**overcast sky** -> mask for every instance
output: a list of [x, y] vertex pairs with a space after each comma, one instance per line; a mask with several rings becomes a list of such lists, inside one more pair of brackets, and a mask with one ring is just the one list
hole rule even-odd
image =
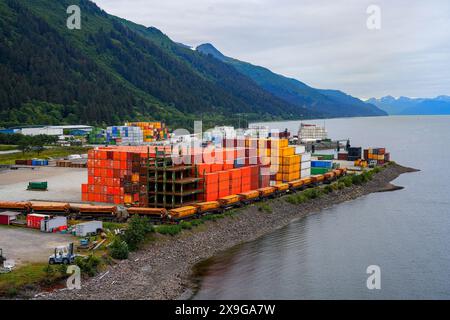
[[[105, 0], [93, 0], [108, 13], [148, 26], [154, 26], [169, 36], [172, 40], [194, 46], [207, 42], [211, 43], [225, 55], [266, 67], [277, 73], [298, 79], [314, 87], [328, 89], [339, 89], [361, 98], [380, 97], [385, 95], [419, 97], [432, 97], [445, 94], [450, 96], [450, 0], [401, 0], [379, 1], [353, 0], [330, 1], [316, 0]], [[365, 13], [370, 4], [378, 5], [381, 10], [381, 30], [369, 30], [365, 24], [369, 14]]]

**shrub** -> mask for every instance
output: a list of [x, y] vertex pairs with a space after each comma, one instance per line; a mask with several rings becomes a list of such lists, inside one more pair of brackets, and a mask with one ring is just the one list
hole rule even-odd
[[344, 182], [338, 182], [337, 184], [337, 188], [340, 190], [344, 189], [346, 186]]
[[92, 277], [93, 276], [98, 272], [98, 267], [99, 267], [101, 263], [101, 259], [99, 257], [92, 255], [91, 255], [87, 257], [78, 257], [75, 259], [75, 263], [81, 270], [81, 272], [85, 273]]
[[122, 260], [127, 259], [129, 254], [129, 251], [127, 243], [119, 238], [116, 238], [112, 243], [109, 248], [110, 252], [112, 258]]
[[149, 232], [154, 232], [154, 227], [151, 225], [146, 217], [142, 218], [138, 216], [133, 216], [128, 222], [128, 227], [125, 231], [123, 236], [123, 240], [127, 243], [129, 250], [133, 251], [138, 249], [139, 245], [144, 241], [146, 234], [151, 233]]
[[356, 185], [359, 185], [363, 183], [363, 176], [361, 175], [354, 175], [350, 178], [352, 179], [352, 183]]
[[193, 228], [191, 227], [193, 227], [191, 222], [183, 221], [180, 224], [181, 228], [183, 229], [187, 229], [189, 230]]
[[303, 195], [308, 199], [315, 199], [321, 196], [321, 192], [318, 188], [314, 188], [312, 189], [308, 189], [303, 192]]
[[297, 194], [291, 195], [286, 198], [286, 201], [292, 204], [300, 204], [306, 201], [307, 201], [307, 199], [304, 194], [301, 193]]
[[329, 194], [327, 193], [332, 193], [333, 191], [333, 187], [332, 189], [331, 185], [327, 185], [323, 188], [323, 192]]
[[204, 223], [204, 221], [200, 219], [196, 219], [191, 221], [191, 225], [194, 227], [196, 227]]
[[344, 183], [345, 187], [350, 187], [353, 183], [352, 176], [347, 176], [341, 179], [343, 180], [340, 180]]
[[158, 233], [168, 235], [174, 236], [182, 231], [182, 229], [181, 225], [160, 225], [156, 230]]

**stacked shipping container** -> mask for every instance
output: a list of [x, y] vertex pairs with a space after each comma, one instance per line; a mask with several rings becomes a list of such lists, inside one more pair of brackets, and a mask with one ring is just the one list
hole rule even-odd
[[370, 148], [364, 150], [364, 159], [368, 161], [370, 160], [374, 160], [376, 161], [378, 165], [382, 165], [386, 162], [390, 162], [390, 154], [386, 152], [386, 148]]
[[[185, 204], [184, 196], [188, 202], [197, 201], [213, 201], [227, 196], [246, 192], [274, 184], [296, 180], [310, 175], [310, 156], [304, 152], [304, 148], [289, 146], [287, 139], [260, 139], [248, 138], [244, 140], [230, 139], [223, 142], [224, 148], [211, 148], [206, 151], [202, 148], [184, 150], [179, 158], [185, 161], [195, 162], [195, 164], [173, 164], [171, 159], [158, 168], [155, 163], [159, 161], [156, 155], [156, 147], [137, 146], [105, 147], [90, 151], [88, 157], [88, 183], [82, 186], [82, 195], [83, 201], [147, 206], [172, 205]], [[169, 155], [172, 151], [172, 146], [162, 147], [164, 154]], [[154, 164], [148, 166], [149, 161]]]
[[168, 138], [168, 129], [163, 122], [131, 122], [124, 125], [129, 126], [138, 127], [142, 130], [143, 134], [143, 141], [146, 142], [151, 142], [159, 140], [164, 140]]

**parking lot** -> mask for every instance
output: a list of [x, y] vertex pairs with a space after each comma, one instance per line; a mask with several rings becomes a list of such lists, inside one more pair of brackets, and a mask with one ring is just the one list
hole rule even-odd
[[[4, 170], [0, 171], [0, 200], [9, 201], [40, 200], [62, 201], [71, 202], [79, 202], [81, 199], [81, 184], [87, 182], [87, 169], [79, 168], [49, 167], [43, 167], [32, 170], [29, 168], [23, 168], [16, 170]], [[26, 191], [28, 182], [38, 182], [41, 181], [48, 181], [48, 191]]]
[[71, 235], [67, 234], [61, 234], [43, 233], [38, 230], [25, 228], [5, 226], [0, 226], [0, 246], [3, 250], [3, 254], [9, 259], [15, 260], [16, 265], [21, 265], [29, 263], [38, 263], [47, 262], [49, 257], [53, 252], [55, 247], [69, 244], [70, 242], [74, 242], [75, 238]]

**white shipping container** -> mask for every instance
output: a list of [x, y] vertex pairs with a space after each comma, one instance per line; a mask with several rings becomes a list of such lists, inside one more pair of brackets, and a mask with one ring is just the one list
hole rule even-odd
[[75, 230], [75, 235], [80, 237], [84, 237], [90, 234], [92, 234], [96, 233], [98, 229], [103, 229], [103, 226], [102, 221], [88, 221], [90, 222], [86, 222], [78, 224], [74, 226]]
[[300, 177], [302, 178], [306, 178], [311, 176], [310, 170], [309, 168], [307, 169], [302, 169], [300, 173]]
[[44, 232], [52, 232], [54, 228], [55, 229], [63, 226], [67, 226], [67, 219], [66, 217], [59, 216], [49, 219], [45, 219], [41, 221], [41, 226], [40, 230]]
[[301, 160], [302, 162], [311, 161], [311, 153], [303, 153], [302, 156], [302, 160]]
[[311, 168], [311, 161], [304, 161], [306, 162], [301, 162], [301, 168], [303, 169], [307, 169]]
[[299, 145], [301, 146], [295, 146], [295, 154], [303, 154], [307, 151], [306, 150], [305, 146]]

